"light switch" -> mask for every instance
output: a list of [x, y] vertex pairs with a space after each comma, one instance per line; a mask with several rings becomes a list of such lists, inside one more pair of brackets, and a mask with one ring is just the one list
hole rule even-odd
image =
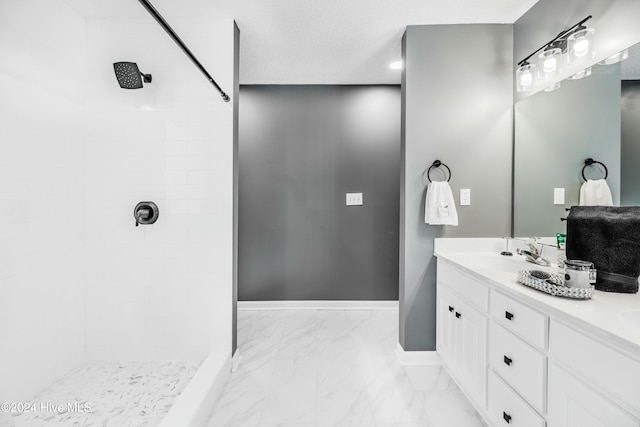
[[346, 205], [349, 206], [359, 206], [363, 205], [363, 193], [346, 193]]
[[460, 189], [460, 205], [462, 206], [466, 206], [471, 204], [470, 191], [470, 189]]
[[565, 203], [565, 188], [554, 188], [554, 204], [557, 205], [564, 205]]

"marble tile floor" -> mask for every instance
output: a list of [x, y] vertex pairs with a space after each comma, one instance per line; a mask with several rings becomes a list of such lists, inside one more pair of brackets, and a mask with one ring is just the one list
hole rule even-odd
[[131, 362], [88, 362], [81, 365], [40, 392], [29, 401], [34, 404], [26, 413], [0, 413], [0, 427], [100, 427], [157, 426], [198, 369], [199, 364], [190, 362]]
[[394, 352], [398, 341], [398, 310], [242, 310], [238, 312], [238, 342], [242, 357], [238, 371], [233, 373], [206, 427], [327, 427], [331, 426], [396, 427], [429, 426], [434, 427], [481, 427], [486, 426], [456, 385], [441, 367], [401, 367]]

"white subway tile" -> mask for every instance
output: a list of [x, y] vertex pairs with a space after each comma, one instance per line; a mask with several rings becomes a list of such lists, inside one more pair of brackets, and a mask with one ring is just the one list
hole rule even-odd
[[186, 214], [189, 208], [188, 208], [190, 201], [186, 200], [170, 199], [167, 202], [167, 206], [166, 213], [175, 215], [178, 214]]
[[176, 186], [181, 185], [188, 185], [188, 180], [189, 172], [181, 170], [168, 170], [164, 172], [164, 184]]
[[213, 126], [167, 126], [166, 133], [167, 131], [167, 140], [182, 140], [186, 141], [215, 139], [219, 131], [220, 130]]
[[173, 140], [169, 140], [164, 143], [165, 153], [167, 155], [189, 155], [188, 146], [188, 142], [180, 140], [175, 141]]
[[192, 156], [166, 156], [166, 168], [169, 170], [208, 170], [213, 168], [214, 162], [212, 159], [206, 157]]

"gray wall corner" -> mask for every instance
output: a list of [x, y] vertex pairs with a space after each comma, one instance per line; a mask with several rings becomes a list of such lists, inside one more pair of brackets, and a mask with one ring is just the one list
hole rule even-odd
[[[436, 261], [433, 255], [433, 240], [437, 237], [485, 237], [510, 235], [511, 228], [513, 125], [513, 24], [470, 24], [466, 25], [440, 25], [408, 26], [403, 39], [403, 55], [405, 63], [402, 88], [402, 135], [400, 263], [400, 342], [407, 351], [429, 351], [435, 349], [436, 275]], [[432, 226], [424, 223], [424, 208], [427, 180], [422, 175], [436, 158], [446, 163], [451, 170], [451, 184], [459, 219], [459, 226]], [[471, 206], [459, 206], [459, 191], [463, 188], [471, 190]], [[474, 64], [473, 78], [469, 78], [470, 68], [461, 65], [460, 57], [467, 64]], [[432, 180], [446, 179], [444, 175], [432, 173]]]

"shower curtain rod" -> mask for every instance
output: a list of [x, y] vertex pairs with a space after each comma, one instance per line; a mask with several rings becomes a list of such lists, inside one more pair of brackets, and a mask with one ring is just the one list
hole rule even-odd
[[230, 98], [219, 86], [212, 77], [184, 43], [165, 20], [148, 0], [138, 0], [142, 5], [162, 27], [182, 50], [214, 86], [218, 91], [225, 102], [229, 102]]

